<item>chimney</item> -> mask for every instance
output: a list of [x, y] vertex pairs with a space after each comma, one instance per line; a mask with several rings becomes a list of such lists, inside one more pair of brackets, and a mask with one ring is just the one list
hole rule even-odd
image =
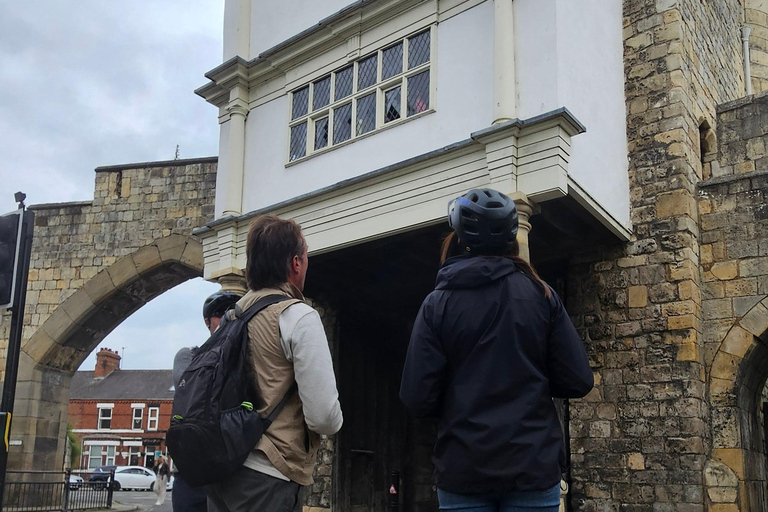
[[121, 357], [119, 355], [117, 351], [113, 351], [107, 348], [102, 348], [97, 354], [97, 360], [94, 372], [94, 378], [102, 378], [107, 376], [115, 370], [119, 370]]

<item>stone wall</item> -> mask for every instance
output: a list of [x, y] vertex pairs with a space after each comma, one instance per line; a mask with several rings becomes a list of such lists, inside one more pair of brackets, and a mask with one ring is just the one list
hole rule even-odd
[[723, 504], [725, 510], [762, 510], [768, 505], [766, 468], [765, 421], [763, 409], [768, 391], [765, 385], [768, 374], [768, 306], [768, 159], [765, 147], [768, 137], [768, 94], [762, 94], [725, 104], [718, 108], [717, 127], [719, 146], [717, 166], [711, 168], [719, 175], [698, 184], [698, 201], [701, 223], [701, 259], [705, 363], [707, 368], [712, 432], [712, 458], [706, 472], [709, 496], [713, 503]]
[[714, 126], [715, 104], [737, 98], [743, 89], [739, 35], [740, 3], [736, 0], [704, 2], [697, 0], [624, 0], [625, 65], [631, 211], [635, 240], [623, 246], [600, 248], [572, 259], [569, 271], [568, 307], [588, 347], [598, 385], [585, 399], [572, 403], [571, 422], [573, 493], [571, 499], [576, 510], [703, 511], [707, 500], [703, 475], [709, 452], [708, 408], [702, 344], [698, 214], [695, 190], [702, 173], [699, 129], [703, 120]]
[[753, 93], [758, 93], [762, 91], [768, 90], [768, 3], [764, 0], [745, 0], [745, 18], [746, 24], [752, 28], [750, 39], [750, 55]]

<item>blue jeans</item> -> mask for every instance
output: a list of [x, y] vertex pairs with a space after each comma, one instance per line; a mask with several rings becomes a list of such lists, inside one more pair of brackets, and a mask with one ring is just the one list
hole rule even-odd
[[560, 499], [560, 485], [558, 484], [551, 488], [540, 491], [520, 491], [498, 494], [467, 495], [448, 492], [437, 488], [440, 511], [485, 512], [558, 512]]

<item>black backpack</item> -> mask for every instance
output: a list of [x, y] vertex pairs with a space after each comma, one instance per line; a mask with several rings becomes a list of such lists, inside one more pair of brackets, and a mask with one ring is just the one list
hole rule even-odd
[[259, 312], [267, 306], [292, 298], [284, 295], [269, 295], [259, 300], [244, 312], [237, 312], [232, 320], [222, 319], [220, 326], [196, 352], [190, 364], [184, 372], [176, 389], [172, 411], [171, 425], [166, 436], [168, 450], [181, 475], [188, 484], [195, 487], [223, 480], [240, 468], [261, 437], [295, 390], [295, 383], [267, 418], [261, 418], [254, 409], [253, 402], [255, 398], [249, 368], [247, 323]]

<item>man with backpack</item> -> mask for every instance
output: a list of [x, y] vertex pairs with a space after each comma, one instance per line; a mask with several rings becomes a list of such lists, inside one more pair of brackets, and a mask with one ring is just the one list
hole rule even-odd
[[272, 511], [301, 511], [300, 488], [313, 482], [312, 475], [321, 434], [332, 435], [340, 429], [343, 421], [329, 347], [319, 314], [305, 302], [302, 293], [308, 265], [307, 246], [299, 226], [294, 221], [264, 215], [253, 222], [248, 233], [246, 277], [249, 291], [237, 304], [237, 311], [245, 311], [261, 300], [278, 294], [281, 300], [262, 309], [251, 318], [247, 325], [250, 378], [256, 393], [255, 410], [263, 417], [270, 416], [271, 422], [240, 469], [224, 480], [209, 485], [206, 489], [209, 498], [208, 507], [211, 512]]
[[[174, 489], [172, 495], [173, 512], [207, 512], [207, 497], [203, 489], [199, 487], [191, 487], [179, 472], [174, 471]], [[219, 328], [222, 318], [228, 310], [233, 309], [241, 296], [233, 292], [221, 290], [211, 295], [204, 301], [203, 312], [204, 322], [211, 335]], [[183, 373], [191, 362], [198, 347], [184, 347], [176, 353], [173, 365], [173, 374], [174, 386], [178, 387]]]

